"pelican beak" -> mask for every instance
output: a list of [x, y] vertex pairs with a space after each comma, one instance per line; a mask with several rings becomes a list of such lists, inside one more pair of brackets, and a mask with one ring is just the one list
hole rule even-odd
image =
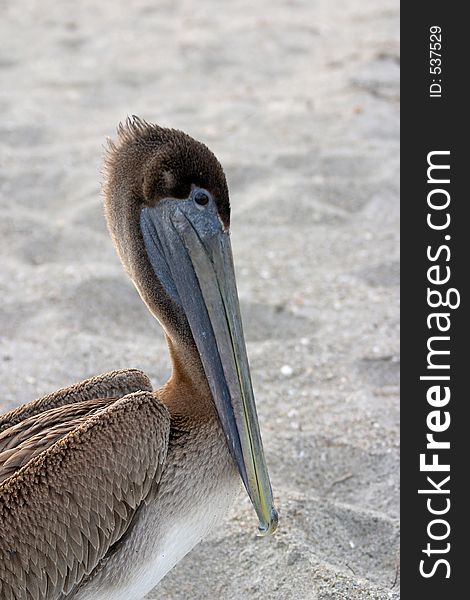
[[277, 529], [278, 517], [274, 507], [272, 491], [261, 438], [242, 326], [229, 233], [223, 227], [212, 199], [208, 206], [198, 207], [191, 198], [183, 201], [164, 200], [152, 208], [145, 208], [141, 215], [141, 228], [147, 253], [154, 270], [174, 300], [178, 301], [184, 310], [194, 341], [197, 346], [227, 442], [259, 520], [259, 530], [262, 535], [272, 534]]

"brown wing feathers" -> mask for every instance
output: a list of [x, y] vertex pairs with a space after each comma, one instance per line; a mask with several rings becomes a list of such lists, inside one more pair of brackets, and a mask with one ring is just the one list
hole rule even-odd
[[119, 399], [117, 398], [90, 400], [48, 410], [38, 415], [32, 416], [0, 433], [0, 483], [10, 476], [20, 468], [24, 466], [33, 458], [51, 446], [68, 433], [82, 424], [91, 416]]
[[[101, 391], [103, 382], [90, 381], [64, 390], [36, 402], [31, 410], [24, 410], [22, 421], [0, 435], [0, 457], [11, 472], [0, 484], [0, 599], [5, 600], [52, 600], [70, 592], [83, 578], [93, 570], [109, 549], [124, 533], [136, 510], [159, 475], [166, 456], [170, 425], [168, 411], [152, 392], [139, 391], [120, 398], [85, 399], [93, 386]], [[76, 404], [60, 405], [65, 395]], [[137, 385], [149, 385], [148, 378], [142, 379]], [[116, 390], [115, 382], [106, 391]], [[75, 387], [75, 394], [69, 393]]]
[[143, 372], [136, 369], [126, 369], [124, 370], [117, 370], [88, 379], [20, 406], [0, 416], [0, 432], [30, 417], [50, 409], [74, 403], [98, 398], [119, 397], [137, 391], [152, 391], [152, 386], [150, 380]]

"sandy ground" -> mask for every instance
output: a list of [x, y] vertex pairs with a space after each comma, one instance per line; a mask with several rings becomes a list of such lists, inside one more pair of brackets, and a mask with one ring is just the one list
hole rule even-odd
[[256, 520], [247, 500], [241, 500], [224, 524], [175, 568], [150, 597], [155, 599], [254, 600], [398, 599], [398, 280], [398, 13], [393, 0], [307, 0], [240, 2], [143, 0], [127, 2], [1, 0], [0, 5], [1, 296], [0, 329], [1, 408], [6, 409], [77, 380], [112, 369], [132, 366], [144, 369], [158, 386], [169, 376], [169, 361], [163, 337], [122, 271], [105, 230], [99, 193], [102, 144], [120, 120], [133, 113], [164, 125], [180, 128], [209, 144], [226, 169], [233, 205], [232, 234], [246, 334], [266, 451], [282, 522], [275, 538], [256, 538]]

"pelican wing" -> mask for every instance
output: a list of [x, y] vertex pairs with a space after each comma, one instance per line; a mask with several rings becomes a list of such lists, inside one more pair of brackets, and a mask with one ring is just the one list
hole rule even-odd
[[141, 371], [136, 369], [123, 369], [109, 372], [83, 381], [22, 405], [0, 416], [0, 433], [28, 418], [39, 414], [50, 409], [75, 403], [98, 398], [120, 397], [136, 391], [153, 391], [149, 378]]
[[12, 473], [0, 483], [0, 597], [4, 600], [54, 600], [69, 593], [94, 569], [112, 546], [123, 536], [136, 510], [149, 493], [153, 482], [158, 482], [167, 451], [170, 426], [170, 418], [166, 409], [153, 393], [140, 390], [116, 400], [112, 398], [82, 401], [75, 405], [57, 407], [40, 414], [43, 426], [34, 423], [39, 417], [24, 419], [5, 433], [3, 455], [5, 459], [3, 468], [10, 463]]
[[28, 463], [33, 458], [37, 456], [73, 430], [85, 423], [87, 419], [105, 407], [117, 401], [120, 398], [98, 398], [50, 409], [25, 419], [0, 433], [0, 483], [5, 480]]

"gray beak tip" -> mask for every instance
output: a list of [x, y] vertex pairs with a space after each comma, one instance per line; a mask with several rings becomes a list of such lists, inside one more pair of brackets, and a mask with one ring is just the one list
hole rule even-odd
[[275, 508], [272, 508], [270, 516], [270, 519], [268, 523], [260, 523], [258, 528], [259, 532], [259, 535], [263, 537], [271, 535], [277, 530], [278, 526], [278, 514]]

